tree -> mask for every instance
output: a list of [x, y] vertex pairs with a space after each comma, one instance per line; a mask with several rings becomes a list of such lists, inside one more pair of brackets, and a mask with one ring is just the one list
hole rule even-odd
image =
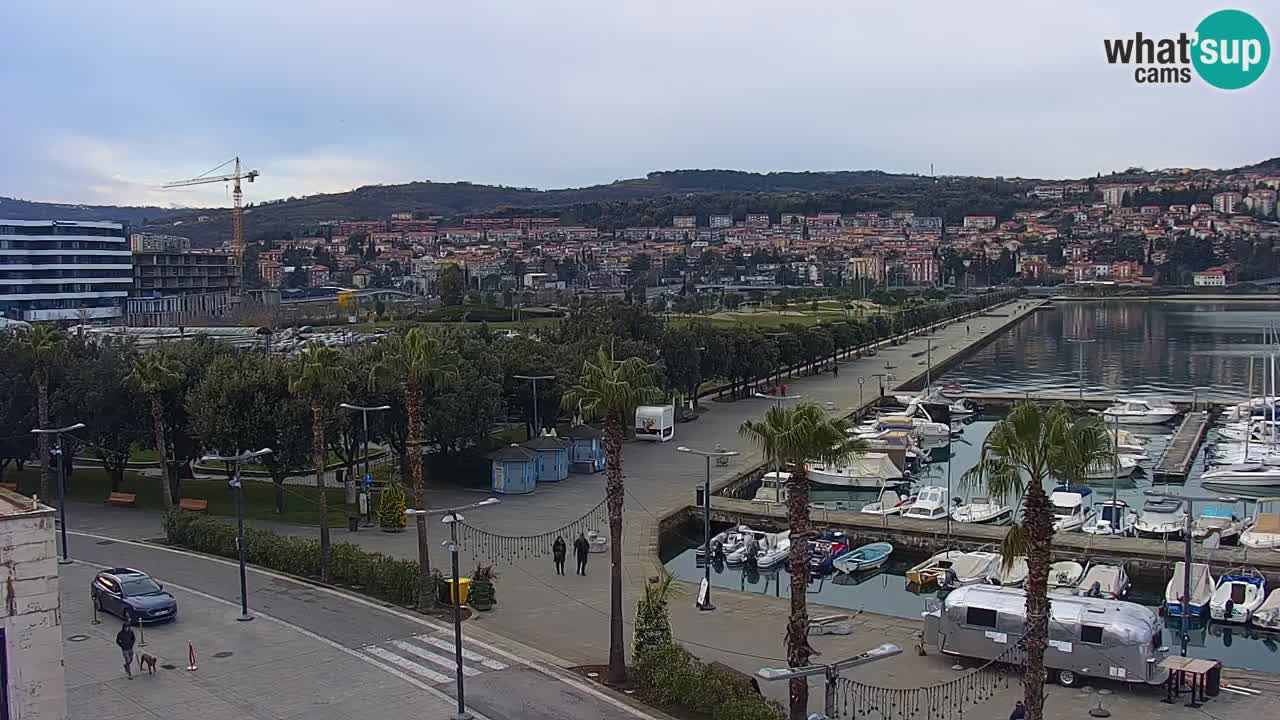
[[[854, 453], [865, 450], [865, 443], [849, 438], [845, 421], [830, 416], [816, 403], [804, 403], [790, 408], [775, 406], [767, 411], [763, 420], [748, 420], [739, 427], [739, 434], [761, 450], [767, 463], [790, 472], [786, 501], [791, 544], [789, 553], [790, 593], [790, 612], [786, 632], [787, 661], [792, 668], [807, 665], [814, 651], [808, 643], [807, 582], [809, 577], [808, 558], [808, 541], [813, 535], [809, 514], [809, 492], [806, 463], [811, 461], [835, 464], [846, 462]], [[806, 720], [808, 704], [808, 680], [800, 678], [790, 681], [790, 720]]]
[[60, 386], [54, 394], [55, 415], [66, 421], [81, 420], [88, 426], [79, 435], [84, 438], [89, 451], [100, 460], [109, 478], [111, 491], [119, 491], [133, 445], [145, 442], [148, 430], [145, 413], [139, 412], [142, 399], [125, 380], [137, 356], [131, 344], [120, 340], [102, 339], [89, 343], [72, 340], [68, 345], [68, 361]]
[[983, 443], [978, 464], [963, 476], [962, 483], [970, 487], [985, 482], [988, 493], [1005, 501], [1020, 494], [1022, 501], [1022, 518], [1010, 527], [1002, 544], [1002, 555], [1007, 566], [1019, 555], [1025, 555], [1028, 571], [1025, 583], [1026, 629], [1023, 640], [1026, 656], [1024, 676], [1024, 701], [1028, 720], [1041, 720], [1045, 717], [1043, 687], [1045, 682], [1044, 653], [1048, 638], [1049, 599], [1047, 589], [1053, 531], [1053, 517], [1043, 482], [1055, 476], [1064, 479], [1079, 478], [1088, 465], [1111, 457], [1111, 448], [1101, 423], [1093, 417], [1074, 422], [1066, 405], [1059, 404], [1046, 409], [1024, 400], [1014, 405], [1008, 416], [994, 427]]
[[320, 563], [320, 578], [323, 583], [329, 581], [331, 548], [327, 514], [327, 500], [324, 482], [327, 452], [325, 440], [325, 425], [352, 374], [347, 357], [338, 349], [311, 340], [291, 365], [289, 371], [289, 393], [309, 401], [312, 418], [312, 444], [318, 494], [321, 554]]
[[155, 443], [163, 486], [163, 497], [166, 510], [172, 509], [174, 502], [174, 480], [168, 475], [171, 471], [168, 459], [165, 428], [164, 394], [182, 384], [184, 368], [180, 361], [161, 348], [141, 354], [126, 380], [138, 392], [145, 396], [149, 402]]
[[[66, 344], [65, 334], [54, 325], [40, 324], [20, 333], [16, 339], [19, 349], [30, 361], [32, 369], [31, 381], [37, 389], [37, 417], [40, 428], [49, 428], [49, 387], [51, 373], [64, 356]], [[41, 433], [38, 437], [39, 454], [41, 461], [41, 495], [51, 498], [49, 434]]]
[[[424, 510], [427, 506], [423, 459], [426, 409], [424, 399], [427, 392], [447, 387], [458, 375], [457, 368], [449, 362], [443, 337], [416, 325], [403, 332], [390, 335], [379, 344], [383, 356], [371, 367], [370, 380], [372, 385], [394, 385], [399, 389], [407, 420], [406, 456], [416, 509]], [[418, 541], [419, 565], [418, 608], [426, 611], [433, 603], [428, 532], [425, 516], [420, 514], [415, 517]]]
[[465, 287], [465, 278], [461, 267], [451, 263], [444, 266], [438, 273], [438, 293], [445, 306], [457, 306], [462, 304]]
[[616, 362], [610, 353], [601, 345], [593, 360], [585, 361], [580, 379], [564, 393], [561, 406], [567, 411], [582, 413], [586, 418], [603, 420], [604, 426], [607, 478], [606, 495], [610, 529], [611, 576], [610, 649], [606, 682], [621, 683], [626, 679], [622, 600], [622, 524], [624, 493], [622, 462], [622, 447], [627, 420], [634, 415], [636, 407], [656, 397], [659, 391], [653, 377], [653, 366], [637, 357], [630, 357]]

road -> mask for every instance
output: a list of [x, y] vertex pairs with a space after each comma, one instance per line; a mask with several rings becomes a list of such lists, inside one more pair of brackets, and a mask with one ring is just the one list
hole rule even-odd
[[[367, 715], [430, 718], [456, 717], [452, 626], [359, 598], [251, 568], [248, 577], [248, 596], [254, 622], [239, 622], [238, 570], [233, 563], [133, 541], [73, 532], [77, 563], [64, 567], [62, 587], [71, 719], [102, 720], [112, 717], [218, 720], [305, 717], [309, 720]], [[549, 657], [476, 629], [464, 623], [464, 675], [467, 706], [478, 720], [554, 719], [581, 720], [659, 720], [663, 717], [556, 668]], [[177, 597], [181, 611], [176, 622], [146, 629], [148, 648], [164, 665], [157, 678], [126, 679], [112, 640], [119, 625], [112, 617], [92, 626], [87, 590], [95, 569], [108, 566], [130, 566], [150, 572]], [[186, 673], [188, 641], [196, 648], [199, 670]], [[121, 710], [103, 715], [103, 706]]]

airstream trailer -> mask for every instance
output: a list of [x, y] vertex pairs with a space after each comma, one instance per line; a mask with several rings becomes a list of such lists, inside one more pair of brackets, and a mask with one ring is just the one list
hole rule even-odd
[[[1166, 680], [1167, 672], [1158, 666], [1164, 655], [1162, 621], [1153, 610], [1133, 603], [1093, 598], [1060, 596], [1052, 597], [1048, 645], [1043, 659], [1049, 676], [1065, 686], [1075, 686], [1083, 676], [1107, 677], [1128, 682], [1159, 684]], [[1001, 656], [1024, 635], [1025, 596], [1022, 590], [984, 585], [972, 585], [953, 590], [944, 600], [931, 603], [924, 615], [923, 641], [950, 655], [989, 660]]]

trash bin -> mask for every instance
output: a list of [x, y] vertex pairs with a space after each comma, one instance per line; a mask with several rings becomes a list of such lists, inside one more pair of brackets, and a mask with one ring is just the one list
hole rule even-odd
[[359, 529], [360, 519], [358, 516], [352, 515], [348, 515], [348, 530], [352, 532], [358, 532]]
[[[446, 578], [444, 586], [441, 591], [441, 600], [452, 605], [454, 601], [453, 582], [452, 578]], [[465, 605], [469, 595], [469, 589], [471, 582], [471, 578], [459, 578], [459, 593], [461, 597], [461, 604]]]
[[1215, 666], [1206, 673], [1204, 684], [1204, 695], [1208, 697], [1216, 697], [1220, 694], [1221, 686], [1221, 672], [1223, 666], [1221, 662], [1215, 661]]

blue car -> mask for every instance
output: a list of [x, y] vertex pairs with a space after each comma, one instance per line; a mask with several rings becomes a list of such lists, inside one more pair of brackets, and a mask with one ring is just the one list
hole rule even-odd
[[96, 610], [116, 615], [127, 622], [134, 623], [139, 622], [148, 623], [172, 620], [177, 616], [177, 603], [173, 595], [163, 589], [162, 585], [144, 572], [128, 568], [114, 568], [99, 572], [91, 585], [91, 599]]

